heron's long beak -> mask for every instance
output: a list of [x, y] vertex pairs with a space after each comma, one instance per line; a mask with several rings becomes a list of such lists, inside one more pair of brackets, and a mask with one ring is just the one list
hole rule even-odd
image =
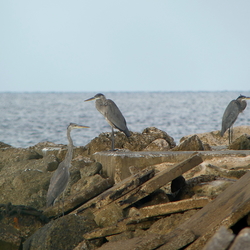
[[85, 103], [87, 101], [91, 101], [97, 99], [94, 97], [91, 98], [87, 99], [86, 98]]
[[77, 125], [76, 128], [91, 128], [89, 126]]

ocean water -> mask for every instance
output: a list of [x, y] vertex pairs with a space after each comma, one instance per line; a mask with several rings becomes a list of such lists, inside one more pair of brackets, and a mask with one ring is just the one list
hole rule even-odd
[[[102, 132], [110, 132], [111, 128], [101, 114], [96, 110], [94, 101], [90, 102], [84, 102], [84, 100], [95, 95], [96, 93], [86, 93], [0, 93], [0, 141], [11, 145], [15, 147], [28, 147], [44, 141], [48, 141], [60, 144], [67, 144], [66, 129], [70, 122], [78, 123], [84, 125], [90, 126], [90, 129], [81, 129], [72, 131], [72, 136], [75, 146], [85, 145]], [[250, 96], [250, 92], [228, 92], [123, 92], [119, 93], [115, 92], [105, 93], [106, 97], [113, 100], [120, 109], [126, 119], [129, 130], [136, 132], [141, 132], [147, 127], [153, 126], [165, 131], [176, 140], [176, 144], [184, 136], [191, 134], [208, 132], [220, 129], [223, 112], [230, 101], [237, 98], [241, 94]], [[244, 112], [240, 114], [234, 126], [245, 125], [250, 125], [250, 107], [247, 107]]]

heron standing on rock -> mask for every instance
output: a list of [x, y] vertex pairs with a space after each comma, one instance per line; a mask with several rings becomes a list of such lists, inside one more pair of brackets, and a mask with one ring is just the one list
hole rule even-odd
[[240, 95], [236, 100], [232, 100], [228, 105], [223, 115], [222, 122], [221, 135], [222, 137], [228, 128], [229, 136], [229, 145], [232, 141], [233, 133], [233, 131], [231, 131], [231, 128], [236, 120], [239, 114], [239, 113], [243, 112], [247, 105], [247, 102], [244, 100], [250, 99], [250, 97], [245, 97], [247, 96]]
[[129, 137], [130, 133], [127, 127], [125, 118], [124, 117], [119, 109], [115, 103], [111, 100], [106, 98], [103, 94], [99, 93], [93, 97], [86, 100], [84, 101], [87, 101], [96, 100], [95, 105], [96, 105], [96, 109], [104, 116], [109, 124], [110, 124], [112, 131], [111, 137], [112, 141], [111, 150], [114, 151], [114, 128], [119, 130], [125, 133], [126, 136]]
[[47, 207], [54, 205], [55, 201], [59, 196], [60, 194], [64, 192], [66, 188], [69, 181], [70, 174], [69, 171], [69, 167], [70, 169], [73, 153], [73, 142], [71, 136], [70, 137], [71, 130], [81, 128], [90, 128], [87, 126], [78, 125], [74, 123], [70, 123], [67, 129], [68, 146], [68, 150], [64, 160], [60, 163], [57, 169], [53, 174], [51, 178], [49, 187], [47, 195]]

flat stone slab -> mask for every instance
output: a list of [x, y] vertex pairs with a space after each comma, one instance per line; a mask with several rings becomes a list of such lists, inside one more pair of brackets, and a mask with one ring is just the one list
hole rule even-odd
[[[119, 175], [120, 179], [123, 180], [131, 175], [129, 168], [132, 166], [136, 166], [140, 169], [165, 162], [176, 163], [180, 162], [188, 158], [197, 151], [138, 151], [140, 152], [119, 150], [117, 151], [109, 151], [97, 152], [93, 155], [94, 159], [102, 164], [103, 168], [103, 173], [112, 180], [115, 181], [115, 176]], [[225, 158], [226, 156], [245, 157], [250, 155], [250, 150], [227, 150], [225, 151], [199, 151], [203, 161], [215, 158]]]

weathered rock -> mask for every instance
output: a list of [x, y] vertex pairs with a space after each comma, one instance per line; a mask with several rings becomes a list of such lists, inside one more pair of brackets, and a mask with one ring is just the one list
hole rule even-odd
[[0, 142], [0, 148], [7, 148], [12, 147], [12, 146], [3, 142]]
[[66, 215], [54, 221], [52, 221], [41, 228], [24, 242], [23, 246], [23, 250], [45, 250], [43, 249], [49, 250], [62, 249], [60, 250], [67, 249], [72, 249], [78, 245], [78, 244], [84, 240], [83, 234], [87, 232], [92, 230], [97, 227], [96, 223], [91, 219], [85, 217], [73, 215]]
[[59, 163], [55, 155], [54, 154], [50, 154], [48, 155], [43, 158], [44, 162], [46, 165], [46, 170], [49, 171], [55, 171], [57, 168], [59, 164]]
[[195, 194], [196, 197], [206, 197], [215, 198], [227, 188], [234, 183], [235, 183], [235, 180], [226, 179], [222, 179], [220, 180], [216, 180], [209, 182], [205, 183], [201, 183], [195, 186], [192, 190]]
[[[219, 228], [219, 229], [214, 235], [208, 242], [202, 250], [224, 250], [228, 249], [229, 246], [235, 237], [235, 235], [229, 230], [225, 227], [223, 226]], [[242, 247], [241, 249], [243, 249]]]
[[250, 249], [250, 229], [249, 227], [247, 228], [242, 229], [236, 238], [232, 245], [229, 249], [230, 250], [237, 250]]
[[64, 145], [62, 144], [56, 144], [52, 142], [46, 141], [45, 142], [41, 142], [31, 147], [28, 148], [34, 150], [44, 157], [50, 154], [52, 154], [57, 155], [59, 151]]
[[[145, 129], [144, 129], [142, 133], [132, 132], [130, 137], [128, 138], [121, 132], [115, 132], [115, 148], [122, 149], [126, 149], [132, 151], [141, 151], [146, 149], [152, 142], [151, 149], [157, 150], [157, 151], [161, 150], [165, 150], [168, 148], [172, 148], [176, 145], [173, 138], [171, 137], [165, 132], [154, 127], [150, 127]], [[111, 146], [111, 133], [103, 133], [98, 136], [92, 140], [87, 146], [88, 154], [91, 155], [97, 152], [105, 151], [110, 150]], [[160, 142], [156, 140], [161, 139]]]
[[[208, 144], [211, 146], [219, 146], [228, 145], [228, 135], [227, 131], [223, 137], [220, 136], [220, 130], [216, 130], [218, 131], [215, 131], [204, 133], [197, 134], [198, 138], [199, 137], [203, 143], [204, 144]], [[235, 140], [243, 134], [250, 134], [250, 126], [238, 126], [233, 128], [233, 141]], [[187, 135], [189, 136], [182, 137], [180, 141], [186, 140], [188, 138], [192, 136], [193, 135]]]
[[184, 140], [177, 146], [172, 149], [172, 151], [204, 151], [204, 146], [202, 142], [198, 136], [196, 135], [194, 135]]
[[29, 168], [22, 171], [18, 171], [14, 173], [12, 177], [4, 175], [4, 181], [1, 186], [0, 191], [0, 197], [1, 203], [6, 203], [10, 202], [16, 205], [21, 204], [28, 205], [26, 206], [31, 206], [38, 209], [43, 207], [45, 204], [45, 198], [47, 191], [49, 183], [49, 176], [45, 173], [37, 169], [29, 169]]
[[[113, 244], [104, 244], [102, 249], [174, 249], [182, 247], [196, 239], [187, 249], [201, 249], [219, 226], [223, 223], [228, 227], [232, 226], [249, 212], [248, 201], [249, 191], [245, 190], [248, 184], [243, 175], [248, 174], [250, 167], [250, 150], [223, 150], [227, 147], [212, 147], [221, 151], [199, 151], [200, 160], [199, 164], [190, 171], [186, 171], [194, 166], [182, 165], [175, 169], [176, 165], [192, 156], [194, 152], [190, 151], [164, 151], [175, 146], [174, 141], [163, 131], [153, 128], [147, 128], [141, 133], [133, 133], [129, 139], [121, 132], [116, 133], [115, 147], [123, 149], [112, 152], [98, 152], [92, 157], [92, 153], [101, 149], [110, 150], [110, 133], [102, 134], [85, 147], [74, 147], [74, 156], [70, 170], [71, 178], [64, 198], [65, 214], [71, 212], [71, 216], [84, 215], [87, 220], [97, 223], [105, 228], [93, 230], [97, 224], [86, 233], [77, 232], [78, 225], [75, 221], [71, 224], [65, 221], [61, 224], [60, 219], [53, 221], [55, 231], [49, 232], [52, 226], [48, 226], [47, 231], [51, 235], [46, 239], [56, 239], [54, 232], [62, 228], [62, 224], [67, 224], [66, 232], [83, 235], [82, 239], [70, 239], [70, 248], [94, 250], [102, 244], [103, 240]], [[67, 146], [45, 142], [26, 149], [7, 147], [0, 145], [0, 202], [31, 205], [39, 209], [44, 206], [50, 178], [52, 174], [48, 170], [54, 170], [57, 164], [63, 160], [67, 151]], [[39, 227], [43, 226], [43, 222], [36, 223], [36, 227], [26, 219], [26, 229], [22, 223], [24, 219], [23, 215], [9, 217], [11, 229], [2, 225], [2, 229], [6, 230], [5, 239], [13, 238], [13, 241], [6, 241], [10, 248], [14, 244], [16, 249], [20, 244], [20, 235], [25, 239]], [[195, 208], [195, 201], [179, 200], [179, 207], [172, 210], [167, 206], [174, 206], [175, 202], [169, 202], [168, 197], [175, 200], [193, 197], [204, 197], [208, 203], [208, 197], [213, 198], [224, 193], [228, 196], [215, 208], [211, 205], [203, 214], [193, 215], [189, 222], [182, 223]], [[203, 145], [203, 149], [209, 150], [206, 144], [218, 140], [220, 144], [214, 145], [228, 145], [227, 135], [221, 138], [218, 131], [202, 137], [201, 133], [186, 140], [196, 142], [192, 146], [194, 150], [199, 150], [196, 146]], [[99, 175], [106, 171], [109, 167], [119, 180], [113, 188], [107, 189], [113, 184]], [[243, 135], [231, 145], [238, 145], [236, 149], [243, 149], [248, 143], [247, 137]], [[241, 176], [244, 183], [236, 186], [237, 191], [231, 187]], [[50, 208], [52, 212], [49, 216], [58, 216], [58, 206]], [[131, 205], [135, 206], [133, 217], [128, 217], [128, 211]], [[170, 197], [170, 180], [174, 194]], [[45, 231], [38, 230], [37, 234], [46, 234]], [[141, 175], [142, 169], [150, 171]], [[183, 174], [181, 181], [174, 183]], [[53, 243], [54, 249], [60, 249]], [[124, 178], [131, 178], [127, 183]], [[33, 247], [33, 239], [29, 245]], [[242, 135], [242, 128], [238, 133]], [[216, 213], [223, 209], [223, 213]], [[184, 213], [188, 209], [194, 209]]]
[[248, 172], [250, 168], [250, 160], [249, 151], [232, 151], [230, 150], [226, 151], [220, 151], [214, 155], [212, 150], [211, 155], [203, 156], [204, 161], [198, 166], [187, 172], [183, 176], [188, 179], [202, 175], [213, 175], [226, 178], [233, 179], [237, 179], [241, 178], [244, 174]]
[[155, 139], [161, 138], [166, 140], [168, 143], [171, 149], [172, 148], [176, 146], [176, 144], [173, 138], [166, 133], [166, 132], [161, 130], [154, 127], [147, 127], [149, 128], [144, 129], [142, 133], [142, 134], [147, 135], [151, 135], [155, 137]]
[[101, 246], [103, 243], [103, 239], [96, 239], [92, 240], [85, 240], [79, 243], [73, 250], [94, 250]]
[[99, 211], [98, 210], [95, 214], [95, 220], [98, 226], [102, 227], [106, 227], [114, 224], [123, 219], [123, 211], [121, 207], [114, 203], [113, 202], [110, 206], [106, 207], [105, 207]]
[[32, 234], [46, 223], [49, 221], [42, 213], [42, 212], [35, 209], [31, 207], [23, 206], [20, 205], [18, 206], [13, 205], [10, 203], [7, 204], [0, 204], [0, 216], [1, 220], [0, 225], [0, 249], [21, 249], [21, 242], [25, 239], [32, 235]]
[[[82, 159], [84, 159], [83, 156], [88, 156], [87, 149], [85, 146], [76, 146], [78, 147], [74, 147], [73, 152], [73, 158], [72, 162], [73, 164], [75, 158], [76, 160], [79, 156]], [[58, 152], [56, 156], [60, 162], [64, 160], [68, 149], [67, 146], [68, 145], [63, 145]]]
[[250, 136], [248, 134], [244, 134], [242, 135], [232, 142], [233, 143], [229, 145], [229, 149], [238, 150], [249, 150], [250, 148]]
[[4, 224], [0, 222], [0, 249], [6, 250], [9, 249], [11, 250], [18, 249], [20, 248], [22, 240], [20, 236], [19, 231], [15, 228], [13, 226]]
[[228, 187], [233, 184], [236, 180], [225, 178], [219, 177], [212, 175], [201, 175], [190, 179], [186, 181], [186, 185], [175, 194], [175, 200], [191, 198], [192, 197], [205, 197], [214, 198], [216, 197]]
[[96, 174], [99, 174], [102, 169], [102, 165], [98, 162], [95, 162], [93, 163], [89, 166], [83, 167], [85, 168], [80, 169], [82, 179], [83, 177], [92, 176]]
[[242, 177], [242, 176], [250, 170], [246, 169], [226, 169], [222, 167], [218, 167], [211, 164], [207, 164], [209, 165], [206, 165], [205, 174], [211, 175], [215, 175], [219, 177], [223, 177], [231, 179], [238, 179]]
[[[108, 179], [104, 179], [99, 175], [93, 175], [95, 176], [91, 176], [84, 178], [80, 179], [79, 181], [72, 186], [70, 195], [64, 198], [63, 207], [63, 209], [64, 213], [68, 213], [77, 208], [89, 200], [93, 198], [112, 186], [112, 182]], [[50, 207], [45, 210], [44, 213], [46, 216], [51, 217], [58, 215], [58, 208], [55, 204], [55, 206]]]
[[168, 142], [164, 139], [157, 139], [155, 140], [148, 145], [144, 150], [145, 151], [166, 151], [171, 149], [171, 148]]

